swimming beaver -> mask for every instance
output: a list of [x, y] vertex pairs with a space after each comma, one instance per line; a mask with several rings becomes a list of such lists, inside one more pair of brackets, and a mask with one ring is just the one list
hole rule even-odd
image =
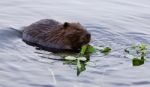
[[37, 46], [41, 48], [42, 49], [54, 52], [67, 51], [79, 51], [82, 45], [89, 43], [91, 38], [91, 34], [79, 23], [69, 23], [67, 22], [63, 23], [63, 24], [51, 19], [43, 19], [30, 25], [26, 27], [24, 27], [23, 32], [23, 41], [24, 41], [28, 44]]

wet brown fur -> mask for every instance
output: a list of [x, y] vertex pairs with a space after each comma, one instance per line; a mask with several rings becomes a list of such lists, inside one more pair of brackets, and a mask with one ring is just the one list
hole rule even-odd
[[70, 50], [78, 50], [82, 47], [81, 46], [90, 42], [90, 33], [79, 23], [70, 23], [66, 22], [63, 24], [60, 23], [54, 20], [48, 19], [43, 19], [24, 28], [23, 33], [23, 40], [29, 42], [34, 43], [40, 45], [44, 47], [56, 49], [60, 49], [65, 50], [65, 49]]

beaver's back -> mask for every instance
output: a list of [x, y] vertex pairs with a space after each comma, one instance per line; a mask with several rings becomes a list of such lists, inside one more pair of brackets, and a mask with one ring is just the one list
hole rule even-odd
[[59, 25], [59, 22], [56, 21], [51, 19], [43, 19], [30, 25], [26, 27], [24, 27], [23, 32], [23, 40], [33, 42], [35, 43], [39, 41], [40, 37], [42, 39], [43, 37], [44, 39], [44, 37], [48, 31], [52, 30], [50, 29], [55, 29], [55, 27]]

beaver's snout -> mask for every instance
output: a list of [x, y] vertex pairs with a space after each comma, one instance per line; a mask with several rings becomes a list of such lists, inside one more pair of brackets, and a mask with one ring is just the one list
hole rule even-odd
[[88, 32], [85, 36], [86, 40], [85, 38], [85, 43], [83, 44], [86, 44], [90, 42], [91, 38], [91, 34], [89, 33]]
[[89, 33], [87, 33], [86, 36], [87, 39], [90, 39], [91, 38], [91, 34]]
[[81, 37], [81, 39], [80, 44], [83, 45], [88, 44], [90, 42], [91, 38], [91, 34], [89, 33], [86, 34]]

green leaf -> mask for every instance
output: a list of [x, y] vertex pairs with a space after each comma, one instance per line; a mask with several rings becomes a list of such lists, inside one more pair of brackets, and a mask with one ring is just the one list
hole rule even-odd
[[77, 68], [80, 69], [82, 67], [80, 61], [81, 60], [77, 60]]
[[90, 53], [95, 53], [96, 51], [96, 50], [93, 46], [89, 45], [88, 44], [87, 51], [85, 52]]
[[65, 57], [65, 60], [76, 60], [77, 58], [73, 56], [69, 56]]
[[140, 50], [143, 51], [141, 50], [146, 50], [146, 45], [142, 43], [142, 44], [139, 45]]
[[104, 48], [100, 50], [102, 52], [100, 53], [108, 54], [111, 50], [111, 48], [107, 47]]
[[81, 49], [80, 54], [82, 56], [88, 54], [90, 54], [96, 52], [96, 50], [93, 46], [89, 45], [83, 45]]
[[88, 60], [84, 57], [78, 57], [77, 59], [83, 61], [85, 61]]
[[86, 62], [82, 62], [79, 60], [77, 60], [77, 76], [79, 76], [81, 72], [82, 72], [87, 69], [86, 68], [85, 65], [86, 67]]
[[89, 45], [83, 45], [81, 48], [80, 54], [83, 55], [84, 55], [87, 49], [87, 46]]
[[139, 66], [144, 64], [144, 59], [135, 58], [131, 60], [133, 61], [132, 62], [133, 66]]

